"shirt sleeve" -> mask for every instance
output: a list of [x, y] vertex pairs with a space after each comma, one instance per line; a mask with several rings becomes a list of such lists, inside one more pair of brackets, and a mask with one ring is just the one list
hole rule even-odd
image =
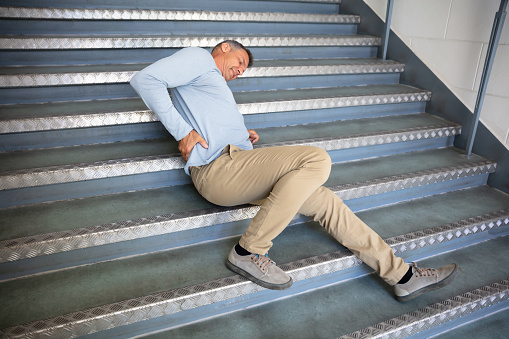
[[133, 76], [130, 83], [143, 100], [148, 108], [156, 114], [161, 122], [176, 140], [180, 140], [190, 133], [193, 128], [184, 120], [175, 107], [168, 92], [168, 88], [173, 88], [186, 85], [201, 75], [210, 70], [211, 55], [205, 50], [197, 48], [186, 48], [168, 57], [162, 59], [150, 65]]

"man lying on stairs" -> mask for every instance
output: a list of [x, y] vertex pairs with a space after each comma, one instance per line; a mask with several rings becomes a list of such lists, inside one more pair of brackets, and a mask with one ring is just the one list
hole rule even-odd
[[[395, 294], [400, 301], [409, 300], [427, 291], [445, 286], [459, 274], [459, 267], [455, 264], [436, 269], [426, 269], [407, 264], [400, 258], [395, 256], [391, 248], [350, 210], [336, 194], [322, 186], [328, 178], [331, 168], [331, 161], [327, 152], [320, 148], [308, 146], [294, 146], [272, 147], [253, 149], [252, 144], [260, 140], [255, 130], [248, 130], [227, 83], [242, 75], [253, 62], [252, 53], [237, 41], [227, 40], [217, 45], [210, 53], [202, 48], [186, 48], [145, 68], [132, 78], [131, 84], [151, 110], [155, 113], [166, 128], [179, 143], [179, 149], [186, 164], [184, 170], [190, 176], [196, 188], [203, 197], [214, 204], [225, 206], [253, 203], [260, 205], [260, 210], [251, 221], [238, 243], [229, 253], [226, 264], [230, 269], [264, 287], [272, 289], [285, 289], [291, 287], [292, 279], [269, 258], [267, 254], [272, 245], [272, 240], [280, 234], [297, 213], [311, 217], [322, 225], [336, 239], [372, 268], [389, 284], [395, 286]], [[171, 91], [171, 99], [168, 93], [168, 87]]]

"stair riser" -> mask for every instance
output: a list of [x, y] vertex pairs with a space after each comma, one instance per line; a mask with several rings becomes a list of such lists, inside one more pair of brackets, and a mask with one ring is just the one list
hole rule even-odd
[[[227, 238], [240, 236], [248, 226], [250, 219], [198, 229], [138, 239], [124, 242], [105, 245], [98, 248], [89, 248], [79, 249], [68, 252], [61, 252], [50, 255], [0, 264], [0, 281], [15, 279], [31, 275], [38, 274], [111, 260], [117, 260], [123, 258], [174, 249], [181, 247]], [[396, 252], [409, 262], [436, 255], [437, 249], [445, 252], [452, 251], [456, 249], [503, 236], [508, 235], [509, 231], [508, 225], [485, 231], [478, 229], [475, 233], [467, 231], [455, 234], [453, 241], [425, 241], [430, 245], [416, 249], [406, 254], [404, 249], [400, 248]], [[297, 217], [290, 223], [289, 227], [308, 221], [307, 217]], [[458, 238], [461, 233], [462, 237]]]
[[[8, 88], [4, 88], [0, 89], [0, 104], [16, 104], [37, 103], [80, 100], [109, 99], [134, 98], [138, 96], [131, 86], [125, 82], [120, 84], [77, 85], [63, 86], [28, 87]], [[295, 88], [332, 87], [337, 87], [376, 84], [394, 84], [399, 82], [400, 73], [386, 73], [384, 74], [361, 74], [298, 76], [271, 78], [273, 77], [241, 78], [229, 83], [229, 87], [234, 91], [269, 90]]]
[[[84, 145], [95, 143], [102, 143], [160, 138], [168, 138], [169, 134], [159, 122], [148, 122], [144, 123], [140, 121], [139, 123], [133, 123], [122, 125], [109, 126], [89, 128], [81, 128], [45, 130], [49, 126], [39, 127], [43, 131], [19, 133], [0, 134], [1, 151], [7, 151], [46, 148], [61, 146]], [[426, 102], [416, 102], [412, 103], [389, 104], [373, 106], [360, 106], [336, 108], [317, 110], [310, 110], [283, 112], [268, 114], [252, 114], [244, 115], [244, 120], [248, 128], [255, 129], [300, 124], [304, 124], [353, 119], [370, 118], [403, 114], [421, 113], [425, 111]], [[16, 133], [28, 129], [17, 126]], [[63, 126], [60, 128], [69, 128], [62, 124], [55, 122], [55, 126]]]
[[[414, 325], [413, 329], [417, 334], [407, 337], [409, 339], [415, 339], [436, 337], [442, 334], [450, 333], [459, 327], [470, 324], [475, 321], [479, 321], [497, 313], [509, 309], [509, 300], [507, 295], [495, 296], [474, 302], [467, 307], [462, 307], [461, 309], [452, 311], [451, 317], [445, 317], [446, 322], [445, 322], [437, 326], [437, 318], [443, 321], [445, 316], [441, 315], [429, 320], [430, 328], [421, 332], [418, 331], [423, 328], [421, 323]], [[403, 333], [411, 333], [410, 329], [405, 329]]]
[[3, 19], [0, 23], [0, 30], [5, 34], [21, 35], [44, 34], [55, 34], [78, 35], [134, 34], [150, 34], [154, 35], [169, 34], [202, 34], [206, 32], [210, 34], [230, 34], [234, 32], [238, 34], [272, 34], [276, 32], [280, 34], [322, 34], [355, 34], [357, 30], [357, 24], [330, 24], [322, 23], [318, 24], [304, 23], [263, 23], [241, 22], [218, 22], [196, 21], [110, 21], [105, 20], [95, 21], [81, 21], [33, 20], [23, 20], [23, 25], [19, 25], [19, 20]]
[[[244, 221], [251, 218], [256, 214], [258, 207], [250, 206], [242, 206], [234, 208], [202, 211], [197, 217], [189, 214], [162, 217], [152, 221], [146, 220], [134, 220], [108, 226], [99, 232], [95, 228], [90, 230], [77, 230], [70, 232], [65, 232], [65, 237], [58, 232], [50, 236], [24, 238], [16, 241], [16, 245], [10, 240], [5, 242], [4, 246], [10, 245], [2, 250], [2, 262], [14, 261], [53, 253], [64, 252], [72, 250], [152, 237], [151, 236], [185, 232], [200, 229], [201, 238], [206, 240], [214, 240], [225, 237], [238, 235], [243, 232], [228, 234], [221, 228], [226, 224], [226, 228], [231, 231], [237, 227], [236, 222], [241, 221], [241, 225], [245, 226]], [[338, 189], [332, 188], [349, 206], [354, 212], [427, 196], [444, 193], [485, 184], [488, 176], [489, 166], [480, 166], [476, 171], [455, 170], [451, 169], [445, 172], [423, 174], [417, 177], [403, 178], [395, 181], [385, 180], [374, 186], [368, 186]], [[167, 243], [168, 248], [186, 245], [185, 237], [177, 237]], [[211, 238], [207, 239], [207, 232]], [[197, 240], [191, 238], [192, 243]]]
[[[292, 294], [279, 291], [279, 293], [264, 291], [256, 293], [260, 297], [252, 295], [237, 298], [232, 300], [228, 300], [201, 307], [197, 309], [188, 310], [169, 316], [164, 316], [146, 321], [90, 335], [87, 337], [96, 339], [105, 338], [130, 338], [137, 335], [145, 335], [169, 330], [198, 321], [211, 314], [215, 316], [221, 316], [253, 306], [286, 298], [301, 293], [305, 293], [308, 288], [313, 288], [304, 283], [295, 283], [291, 288], [296, 290]], [[422, 322], [417, 322], [410, 328], [403, 329], [402, 332], [394, 331], [385, 336], [383, 334], [370, 336], [370, 338], [384, 339], [401, 338], [417, 339], [428, 338], [438, 334], [447, 332], [454, 328], [506, 309], [509, 307], [508, 294], [506, 291], [501, 293], [486, 297], [471, 304], [467, 304], [450, 311], [451, 316], [446, 316], [446, 311], [436, 314], [436, 317], [429, 320], [429, 325], [424, 327]], [[368, 274], [368, 270], [362, 271], [360, 268], [339, 276], [332, 275], [324, 279], [318, 288], [331, 286], [336, 283], [335, 279], [345, 280], [359, 278]], [[362, 333], [352, 338], [361, 338], [366, 334]], [[408, 337], [408, 333], [412, 333], [412, 329], [416, 335]], [[419, 332], [421, 329], [431, 327], [431, 329]], [[432, 328], [443, 320], [443, 324]], [[393, 324], [386, 325], [395, 328]], [[485, 292], [481, 290], [479, 294]]]
[[[52, 8], [106, 8], [131, 9], [135, 8], [169, 10], [195, 10], [199, 9], [203, 11], [270, 12], [297, 13], [339, 14], [340, 1], [317, 1], [313, 2], [295, 1], [243, 1], [217, 0], [212, 1], [208, 0], [173, 0], [169, 2], [164, 0], [148, 0], [141, 3], [137, 0], [113, 0], [106, 2], [97, 0], [82, 2], [77, 2], [70, 0], [53, 0], [44, 4], [45, 7]], [[1, 2], [3, 6], [32, 7], [41, 7], [41, 2], [37, 0], [6, 0]]]
[[[111, 329], [92, 336], [98, 338], [121, 337], [130, 337], [144, 333], [165, 329], [169, 329], [191, 323], [211, 314], [215, 316], [277, 300], [366, 275], [372, 272], [352, 255], [345, 253], [341, 257], [321, 267], [319, 258], [317, 267], [311, 267], [309, 263], [304, 264], [292, 263], [284, 265], [293, 277], [295, 282], [291, 289], [283, 291], [273, 291], [262, 288], [250, 282], [246, 282], [237, 276], [221, 279], [213, 282], [168, 293], [167, 295], [157, 294], [148, 298], [135, 299], [133, 303], [123, 302], [113, 305], [104, 305], [103, 312], [110, 313], [110, 316], [94, 316], [102, 313], [92, 312], [92, 308], [84, 312], [78, 324], [71, 315], [58, 319], [76, 322], [73, 326], [59, 326], [51, 319], [45, 322], [40, 333], [55, 335], [79, 335], [92, 334], [97, 331]], [[508, 296], [505, 286], [499, 298], [487, 298], [495, 303], [506, 300]], [[404, 256], [417, 261], [426, 258], [425, 256], [413, 255], [414, 251], [405, 251]], [[449, 250], [440, 248], [444, 242], [431, 246], [436, 248], [434, 255], [446, 254]], [[471, 246], [485, 240], [472, 238], [488, 231], [466, 236], [473, 239]], [[33, 323], [26, 325], [25, 329], [34, 330]], [[453, 243], [463, 237], [457, 239], [453, 236], [452, 240], [446, 242]], [[117, 311], [115, 315], [111, 314], [113, 308]], [[504, 226], [504, 234], [507, 233], [507, 226]]]
[[[61, 51], [47, 50], [21, 51], [9, 50], [0, 50], [0, 66], [14, 66], [19, 65], [23, 66], [34, 65], [65, 65], [127, 63], [151, 63], [175, 53], [179, 48], [156, 48], [152, 49], [147, 49], [101, 50], [65, 50]], [[337, 46], [316, 48], [311, 46], [307, 47], [254, 47], [246, 46], [251, 50], [256, 60], [297, 58], [301, 59], [308, 58], [350, 58], [361, 57], [372, 58], [377, 56], [378, 46]]]
[[479, 320], [504, 310], [507, 310], [509, 306], [509, 294], [507, 288], [508, 280], [501, 280], [471, 291], [417, 310], [352, 333], [339, 337], [342, 339], [353, 339], [362, 337], [366, 337], [380, 339], [403, 338], [429, 338], [452, 331], [456, 328], [474, 321]]
[[[124, 192], [145, 189], [171, 186], [191, 183], [190, 178], [180, 169], [125, 176], [117, 176], [101, 179], [90, 180], [31, 187], [18, 189], [4, 190], [0, 191], [0, 208], [60, 200], [88, 197], [99, 195]], [[334, 163], [356, 160], [378, 156], [399, 154], [413, 151], [433, 149], [451, 146], [455, 136], [436, 138], [369, 146], [342, 150], [328, 151]]]

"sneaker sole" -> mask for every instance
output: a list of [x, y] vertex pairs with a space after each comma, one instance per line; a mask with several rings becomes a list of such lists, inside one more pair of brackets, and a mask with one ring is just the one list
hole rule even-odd
[[265, 288], [275, 290], [281, 290], [288, 289], [293, 283], [291, 276], [289, 281], [283, 284], [274, 284], [266, 282], [255, 277], [246, 271], [240, 268], [233, 264], [228, 260], [226, 262], [226, 266], [231, 270], [259, 285]]
[[453, 282], [460, 272], [461, 270], [459, 266], [455, 264], [456, 267], [450, 275], [441, 281], [432, 285], [427, 286], [420, 289], [408, 295], [404, 296], [396, 296], [397, 300], [403, 302], [413, 299], [419, 296], [424, 293], [438, 289], [439, 289], [446, 286], [452, 282]]

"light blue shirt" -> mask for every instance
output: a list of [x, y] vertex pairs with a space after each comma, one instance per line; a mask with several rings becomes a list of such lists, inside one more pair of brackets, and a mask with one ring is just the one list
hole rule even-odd
[[[209, 146], [207, 150], [199, 144], [195, 145], [184, 168], [185, 172], [189, 175], [189, 167], [205, 165], [216, 159], [229, 143], [245, 150], [253, 149], [242, 115], [239, 111], [231, 91], [209, 52], [204, 49], [193, 47], [180, 50], [169, 57], [160, 60], [140, 71], [131, 79], [130, 83], [143, 100], [149, 109], [155, 113], [166, 128], [176, 140], [181, 140], [194, 129], [205, 139]], [[171, 98], [167, 92], [170, 87]]]

